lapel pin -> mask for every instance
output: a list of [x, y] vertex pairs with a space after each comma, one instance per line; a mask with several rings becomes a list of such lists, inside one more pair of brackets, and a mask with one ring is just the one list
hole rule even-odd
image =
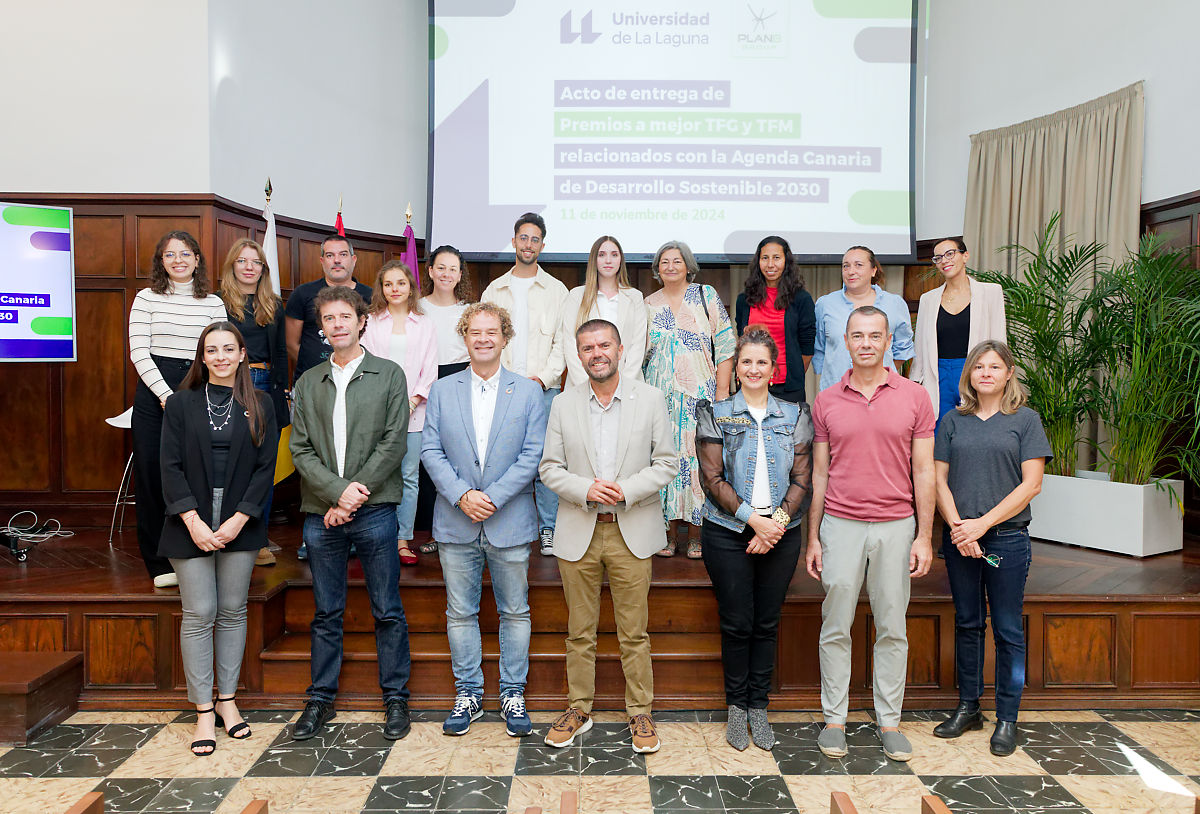
[[511, 395], [513, 391], [511, 387], [507, 387], [509, 388], [506, 388], [506, 394], [507, 394]]

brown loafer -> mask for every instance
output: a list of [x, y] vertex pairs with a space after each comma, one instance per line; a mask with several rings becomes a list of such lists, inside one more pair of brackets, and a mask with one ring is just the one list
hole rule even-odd
[[255, 566], [274, 566], [276, 563], [276, 558], [269, 548], [265, 547], [259, 550], [255, 562]]

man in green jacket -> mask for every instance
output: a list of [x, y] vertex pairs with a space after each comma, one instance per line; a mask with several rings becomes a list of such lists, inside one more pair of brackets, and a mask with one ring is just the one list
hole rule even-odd
[[335, 714], [333, 708], [342, 661], [343, 619], [347, 590], [347, 563], [351, 544], [355, 546], [363, 569], [374, 617], [380, 681], [387, 712], [383, 735], [390, 740], [402, 739], [410, 730], [408, 706], [410, 659], [407, 625], [398, 588], [399, 566], [395, 509], [402, 496], [401, 462], [406, 450], [409, 409], [404, 371], [392, 361], [372, 356], [359, 343], [366, 323], [367, 307], [359, 293], [346, 287], [326, 287], [317, 296], [314, 305], [326, 338], [334, 349], [329, 359], [307, 370], [295, 384], [290, 450], [302, 480], [303, 539], [307, 542], [315, 605], [312, 626], [311, 683], [305, 708], [292, 730], [294, 740], [312, 739]]

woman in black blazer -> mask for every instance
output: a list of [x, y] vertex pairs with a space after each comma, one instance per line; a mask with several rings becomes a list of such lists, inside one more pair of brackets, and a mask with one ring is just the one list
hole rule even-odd
[[[228, 318], [241, 332], [246, 345], [251, 380], [255, 388], [270, 395], [277, 425], [280, 430], [291, 422], [286, 400], [288, 370], [283, 301], [275, 291], [272, 279], [273, 271], [267, 262], [262, 246], [249, 238], [240, 238], [234, 242], [226, 256], [220, 275], [219, 294], [225, 305]], [[277, 560], [265, 544], [258, 554], [256, 565], [273, 566]], [[269, 522], [273, 490], [269, 490], [263, 510], [263, 522]]]
[[[190, 746], [195, 755], [209, 755], [215, 750], [215, 726], [224, 726], [228, 735], [240, 739], [251, 735], [234, 702], [245, 645], [247, 592], [256, 554], [267, 542], [263, 505], [272, 484], [278, 440], [274, 411], [268, 394], [254, 390], [244, 338], [232, 323], [219, 320], [203, 329], [190, 370], [165, 407], [160, 454], [162, 482], [167, 514], [159, 544], [159, 555], [170, 559], [179, 579], [182, 609], [181, 652], [190, 701], [197, 709], [196, 739]], [[213, 705], [214, 672], [219, 696]]]

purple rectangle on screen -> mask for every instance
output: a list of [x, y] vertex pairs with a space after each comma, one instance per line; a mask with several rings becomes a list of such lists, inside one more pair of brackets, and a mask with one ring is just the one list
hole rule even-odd
[[13, 325], [18, 324], [18, 313], [16, 310], [8, 309], [2, 309], [0, 312], [0, 325]]
[[0, 359], [71, 359], [74, 355], [73, 340], [67, 339], [0, 339]]
[[0, 306], [43, 307], [50, 307], [51, 303], [51, 297], [47, 294], [35, 294], [12, 292], [0, 292]]

